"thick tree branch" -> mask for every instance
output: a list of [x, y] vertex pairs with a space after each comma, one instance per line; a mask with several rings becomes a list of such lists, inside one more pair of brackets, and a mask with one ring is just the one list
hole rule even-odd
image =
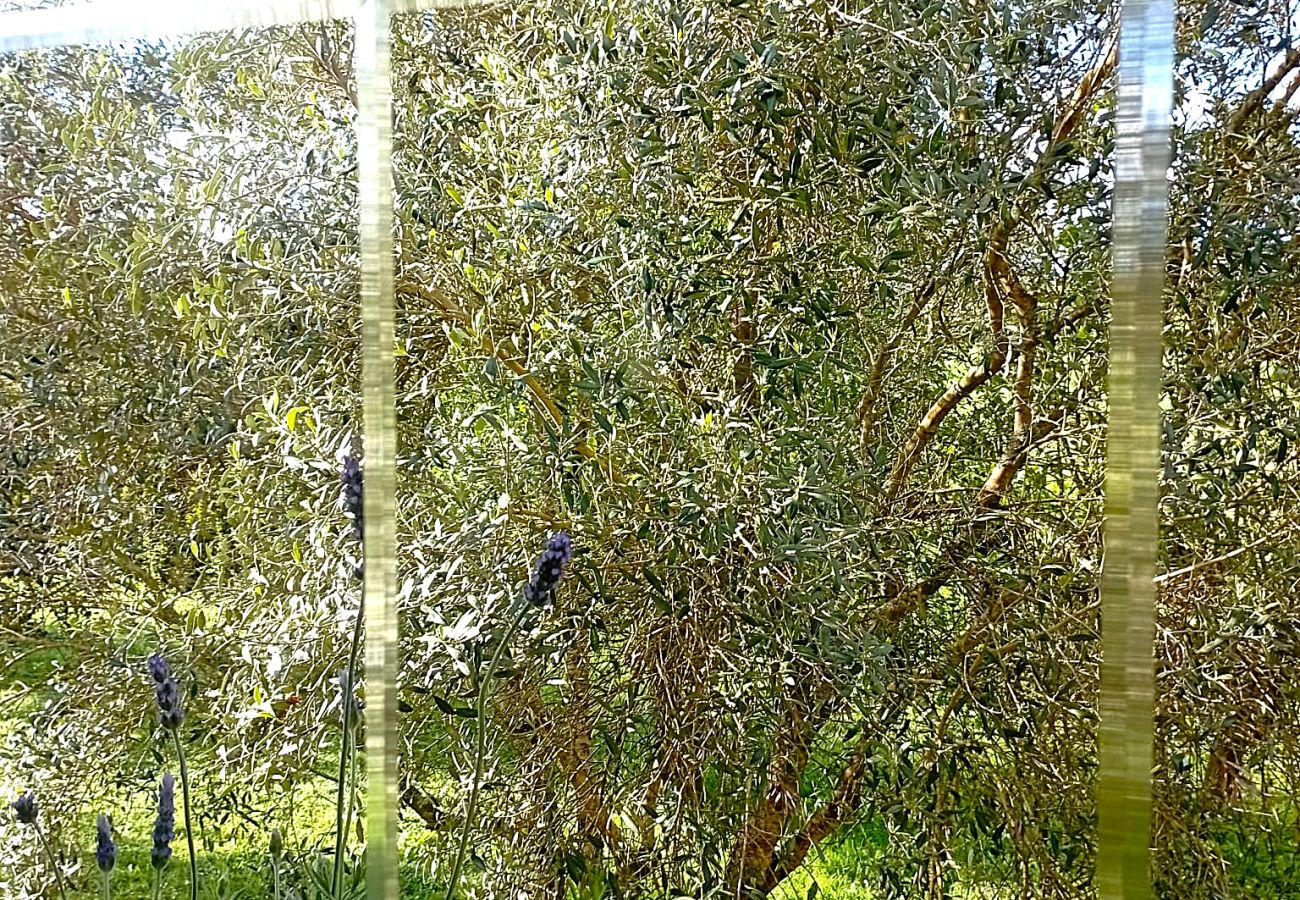
[[416, 814], [430, 830], [443, 831], [459, 825], [460, 819], [449, 815], [424, 789], [413, 783], [407, 783], [401, 790], [400, 796], [401, 804]]
[[[1225, 152], [1233, 140], [1242, 136], [1242, 130], [1250, 117], [1261, 109], [1267, 97], [1293, 70], [1300, 69], [1300, 49], [1292, 49], [1287, 53], [1274, 73], [1266, 78], [1260, 86], [1246, 95], [1238, 107], [1225, 123], [1223, 128]], [[1288, 88], [1288, 93], [1294, 92], [1297, 86], [1293, 85]]]
[[728, 874], [728, 884], [734, 886], [734, 896], [739, 900], [746, 900], [752, 894], [766, 895], [778, 884], [776, 858], [777, 849], [790, 821], [800, 808], [799, 779], [809, 760], [814, 738], [831, 713], [829, 685], [816, 670], [809, 668], [799, 677], [783, 705], [780, 729], [776, 736], [769, 772], [767, 791], [757, 808], [748, 815], [732, 853]]
[[1023, 468], [1030, 443], [1035, 439], [1032, 411], [1032, 393], [1034, 369], [1039, 339], [1036, 317], [1038, 305], [1036, 297], [1025, 288], [1004, 257], [999, 256], [994, 263], [995, 275], [1004, 286], [1019, 314], [1022, 332], [1016, 355], [1015, 397], [1016, 403], [1012, 436], [1002, 458], [992, 471], [981, 490], [977, 503], [982, 507], [990, 508], [998, 502], [1016, 474]]
[[1027, 462], [1031, 448], [1048, 437], [1059, 426], [1056, 417], [1035, 421], [1028, 442], [1020, 445], [1012, 443], [997, 464], [977, 498], [977, 514], [964, 533], [949, 543], [940, 556], [931, 575], [915, 582], [909, 587], [888, 597], [876, 613], [878, 625], [887, 631], [895, 629], [928, 598], [945, 585], [964, 560], [987, 549], [996, 539], [994, 527], [1004, 517], [999, 510], [1005, 489]]
[[803, 864], [812, 848], [835, 832], [858, 808], [861, 798], [861, 776], [865, 768], [873, 744], [868, 732], [864, 731], [857, 741], [849, 760], [842, 770], [829, 800], [787, 844], [773, 868], [770, 877], [771, 887], [775, 887]]
[[871, 445], [876, 425], [879, 419], [879, 403], [883, 393], [884, 378], [889, 364], [907, 333], [934, 296], [938, 286], [938, 278], [930, 278], [915, 291], [911, 305], [900, 326], [893, 336], [874, 356], [866, 387], [857, 409], [860, 431], [860, 439], [864, 450]]
[[[1006, 252], [1010, 237], [1026, 212], [1031, 193], [1026, 191], [1012, 209], [1009, 215], [992, 228], [984, 261], [983, 277], [986, 302], [994, 344], [991, 352], [983, 364], [972, 367], [959, 382], [951, 387], [930, 407], [899, 455], [884, 493], [886, 503], [894, 500], [905, 483], [919, 457], [946, 416], [963, 400], [988, 381], [1006, 361], [1008, 349], [1004, 326], [1003, 294], [1008, 291]], [[1040, 186], [1057, 161], [1056, 154], [1061, 144], [1071, 137], [1106, 81], [1113, 72], [1118, 58], [1118, 43], [1112, 41], [1099, 64], [1087, 72], [1069, 98], [1058, 110], [1050, 136], [1025, 185]], [[1011, 299], [1018, 304], [1024, 301], [1010, 289]], [[1032, 373], [1032, 354], [1028, 364]]]
[[1001, 369], [1007, 358], [1008, 344], [1004, 322], [1004, 303], [995, 273], [995, 260], [1001, 256], [1006, 243], [1007, 230], [1004, 224], [994, 228], [989, 248], [985, 255], [984, 276], [985, 298], [993, 340], [992, 350], [983, 362], [971, 368], [959, 381], [948, 388], [930, 407], [904, 446], [896, 461], [884, 493], [884, 501], [889, 504], [897, 497], [923, 451], [933, 438], [945, 418], [967, 397], [988, 381]]

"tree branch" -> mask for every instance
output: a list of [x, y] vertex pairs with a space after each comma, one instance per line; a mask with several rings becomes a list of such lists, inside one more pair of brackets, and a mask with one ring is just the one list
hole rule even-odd
[[938, 286], [938, 278], [930, 278], [915, 291], [911, 306], [893, 337], [875, 354], [865, 390], [857, 408], [860, 430], [860, 439], [864, 450], [870, 446], [879, 417], [877, 408], [883, 393], [884, 376], [889, 363], [907, 333], [935, 294]]
[[984, 362], [972, 367], [963, 378], [946, 390], [931, 406], [919, 423], [896, 460], [884, 493], [884, 500], [887, 505], [895, 499], [909, 476], [920, 455], [932, 439], [945, 418], [957, 407], [959, 403], [988, 381], [1005, 363], [1008, 351], [1008, 343], [1004, 325], [1004, 305], [994, 270], [994, 260], [1001, 256], [1007, 237], [1007, 226], [1004, 222], [994, 228], [985, 258], [984, 275], [985, 298], [993, 339], [993, 348]]
[[[1291, 71], [1300, 68], [1300, 49], [1291, 49], [1285, 56], [1273, 75], [1267, 77], [1260, 86], [1246, 95], [1240, 105], [1223, 126], [1225, 151], [1235, 137], [1242, 137], [1241, 130], [1250, 116], [1261, 109], [1266, 98], [1282, 81]], [[1291, 93], [1296, 89], [1294, 85], [1288, 89]]]
[[[495, 358], [521, 380], [528, 391], [535, 406], [557, 431], [562, 430], [565, 419], [562, 409], [539, 379], [526, 369], [512, 340], [506, 338], [496, 342], [484, 331], [479, 336], [480, 345], [487, 354]], [[472, 317], [455, 300], [442, 292], [408, 281], [401, 281], [396, 286], [397, 292], [421, 299], [431, 304], [446, 318], [468, 330], [472, 329]], [[587, 440], [578, 440], [574, 446], [579, 455], [597, 464], [610, 480], [617, 484], [625, 483], [621, 474], [609, 461], [602, 458]]]

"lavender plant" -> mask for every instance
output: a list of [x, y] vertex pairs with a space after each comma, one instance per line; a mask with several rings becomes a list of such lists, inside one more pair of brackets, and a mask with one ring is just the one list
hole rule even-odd
[[359, 543], [363, 541], [364, 528], [363, 507], [363, 475], [360, 460], [354, 456], [348, 456], [343, 462], [341, 472], [343, 506], [353, 520], [354, 534]]
[[475, 707], [476, 732], [473, 770], [459, 844], [448, 881], [446, 900], [453, 900], [474, 826], [485, 752], [487, 711], [486, 704], [488, 690], [504, 649], [512, 641], [526, 614], [532, 609], [546, 607], [553, 603], [555, 590], [573, 553], [572, 538], [565, 532], [557, 532], [548, 540], [546, 548], [536, 562], [531, 578], [523, 590], [521, 601], [515, 604], [512, 620], [501, 640], [497, 643], [485, 673], [481, 674]]
[[33, 795], [23, 792], [10, 804], [21, 824], [37, 826], [37, 806]]
[[151, 852], [151, 863], [154, 870], [153, 889], [154, 900], [159, 900], [163, 872], [172, 857], [171, 843], [174, 839], [174, 778], [169, 772], [163, 776], [160, 784], [158, 806], [158, 811], [153, 830], [153, 846]]
[[[355, 697], [352, 673], [356, 673], [363, 630], [363, 617], [360, 608], [357, 613], [349, 650], [348, 664], [339, 674], [342, 726], [337, 786], [335, 851], [331, 884], [335, 897], [341, 898], [343, 893], [342, 872], [347, 833], [352, 814], [349, 787], [349, 773], [354, 786], [356, 752], [354, 731], [359, 712]], [[342, 503], [353, 523], [353, 535], [364, 548], [364, 478], [360, 460], [354, 456], [348, 456], [343, 462], [340, 474]]]
[[174, 732], [178, 730], [184, 719], [184, 715], [178, 682], [172, 674], [169, 665], [160, 654], [154, 654], [147, 662], [148, 671], [153, 680], [160, 721], [164, 728]]
[[111, 873], [116, 863], [118, 852], [113, 838], [111, 818], [106, 814], [100, 813], [97, 818], [97, 826], [96, 863], [102, 874], [102, 883], [104, 900], [111, 900]]
[[573, 552], [573, 545], [570, 536], [564, 532], [559, 532], [551, 537], [544, 552], [536, 563], [534, 573], [524, 590], [524, 599], [530, 605], [537, 607], [547, 606], [553, 603], [555, 589]]
[[184, 718], [179, 685], [164, 657], [158, 652], [148, 659], [148, 670], [153, 680], [159, 712], [160, 723], [170, 732], [177, 755], [183, 796], [187, 848], [189, 857], [190, 879], [190, 899], [198, 900], [198, 870], [191, 816], [191, 805], [188, 774], [183, 744], [180, 739], [179, 730]]
[[66, 900], [66, 895], [59, 863], [51, 845], [48, 840], [38, 821], [38, 808], [34, 795], [28, 792], [23, 792], [10, 804], [15, 813], [19, 823], [32, 827], [39, 843], [45, 852], [53, 868], [57, 887], [61, 900]]

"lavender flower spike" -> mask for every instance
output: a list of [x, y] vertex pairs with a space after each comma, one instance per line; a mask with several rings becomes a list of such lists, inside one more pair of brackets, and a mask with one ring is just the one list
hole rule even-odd
[[66, 900], [66, 895], [60, 863], [37, 821], [38, 808], [33, 794], [29, 792], [23, 792], [10, 804], [20, 823], [31, 826], [34, 830], [38, 841], [45, 851], [53, 870], [60, 900]]
[[182, 707], [179, 686], [166, 661], [160, 654], [156, 653], [148, 659], [148, 670], [153, 680], [161, 724], [166, 728], [172, 730], [177, 730], [184, 720], [184, 712]]
[[349, 455], [342, 464], [341, 474], [343, 506], [353, 520], [354, 532], [358, 541], [362, 541], [364, 530], [363, 507], [363, 475], [359, 458]]
[[36, 825], [37, 807], [33, 794], [25, 792], [20, 794], [10, 805], [15, 812], [20, 823], [31, 825]]
[[96, 860], [99, 869], [106, 873], [112, 870], [116, 862], [118, 853], [117, 848], [112, 836], [112, 825], [110, 817], [102, 813], [97, 816], [97, 837]]
[[546, 549], [538, 560], [533, 576], [524, 591], [524, 597], [527, 603], [534, 606], [544, 606], [553, 601], [554, 590], [563, 573], [564, 568], [571, 558], [573, 550], [573, 541], [566, 532], [558, 532], [549, 539]]
[[154, 869], [161, 870], [167, 865], [172, 855], [171, 843], [175, 838], [174, 777], [170, 774], [165, 774], [161, 781], [158, 806], [158, 812], [153, 831], [153, 847], [151, 853], [151, 861]]

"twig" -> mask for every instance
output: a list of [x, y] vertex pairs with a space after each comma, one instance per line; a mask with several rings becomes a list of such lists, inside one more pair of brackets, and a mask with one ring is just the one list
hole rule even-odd
[[1197, 562], [1176, 570], [1157, 575], [1154, 579], [1154, 583], [1158, 585], [1173, 581], [1191, 574], [1201, 569], [1228, 561], [1251, 550], [1272, 539], [1276, 535], [1266, 535], [1250, 543], [1215, 557]]

